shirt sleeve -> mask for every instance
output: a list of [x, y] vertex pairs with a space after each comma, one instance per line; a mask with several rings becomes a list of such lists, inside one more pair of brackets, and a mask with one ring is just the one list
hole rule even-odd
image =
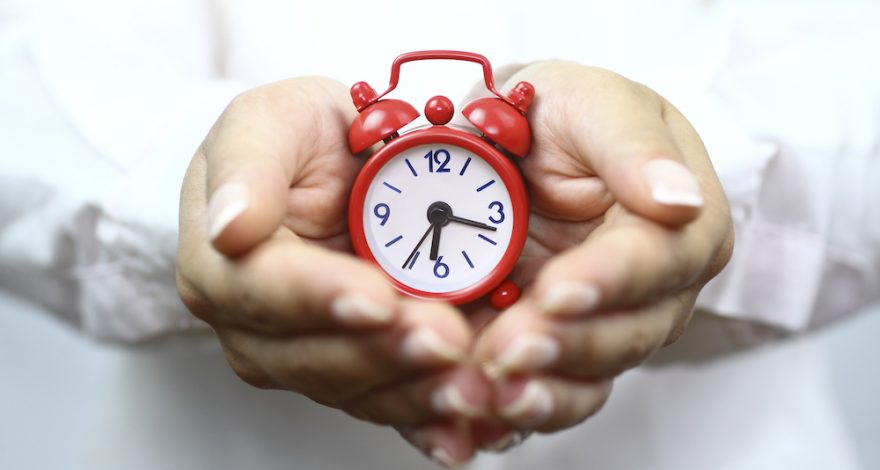
[[704, 139], [730, 201], [737, 240], [731, 263], [701, 293], [697, 306], [726, 318], [760, 323], [787, 332], [798, 332], [824, 325], [880, 299], [880, 145], [880, 60], [867, 44], [880, 44], [880, 31], [872, 23], [880, 12], [876, 5], [851, 3], [839, 8], [808, 4], [793, 16], [790, 9], [755, 7], [746, 2], [741, 8], [732, 7], [727, 13], [730, 41], [725, 64], [688, 115]]
[[[175, 331], [206, 328], [189, 314], [176, 295], [174, 269], [177, 238], [177, 207], [181, 181], [189, 160], [214, 120], [243, 84], [220, 79], [211, 58], [215, 55], [206, 13], [187, 5], [172, 8], [165, 1], [133, 7], [129, 2], [96, 1], [86, 8], [83, 1], [66, 11], [61, 4], [55, 14], [30, 14], [26, 5], [0, 29], [0, 83], [4, 84], [0, 93], [0, 149], [0, 267], [0, 288], [33, 300], [96, 338], [123, 341], [138, 341]], [[187, 42], [168, 37], [176, 23], [206, 30], [189, 34]], [[89, 16], [96, 8], [110, 9], [111, 22]], [[125, 22], [127, 16], [139, 16], [139, 21]]]

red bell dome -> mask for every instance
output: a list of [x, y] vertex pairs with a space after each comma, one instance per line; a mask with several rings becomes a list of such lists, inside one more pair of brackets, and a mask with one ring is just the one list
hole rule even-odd
[[532, 85], [526, 82], [519, 82], [508, 95], [510, 102], [494, 97], [477, 99], [467, 104], [462, 111], [463, 115], [481, 132], [489, 139], [514, 155], [521, 157], [527, 155], [531, 142], [530, 126], [524, 114], [527, 110], [534, 96], [534, 89]]
[[376, 100], [376, 92], [370, 86], [363, 82], [359, 82], [352, 86], [351, 93], [354, 103], [359, 112], [358, 116], [354, 120], [349, 130], [349, 144], [351, 152], [356, 154], [385, 139], [390, 137], [407, 124], [416, 119], [419, 115], [415, 108], [404, 101], [393, 99]]

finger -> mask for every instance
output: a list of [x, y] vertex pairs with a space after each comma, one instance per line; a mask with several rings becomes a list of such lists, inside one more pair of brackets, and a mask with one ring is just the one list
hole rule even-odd
[[712, 266], [719, 254], [726, 246], [723, 242], [728, 224], [715, 224], [715, 217], [708, 216], [679, 230], [673, 230], [630, 214], [618, 213], [615, 221], [594, 232], [586, 241], [558, 255], [548, 262], [538, 274], [534, 284], [526, 295], [535, 300], [536, 305], [542, 312], [556, 316], [573, 316], [586, 314], [600, 309], [630, 307], [650, 302], [690, 285], [702, 282], [711, 277]]
[[340, 407], [354, 417], [379, 424], [402, 425], [421, 425], [442, 420], [473, 419], [489, 416], [491, 395], [490, 385], [477, 367], [472, 365], [462, 365], [445, 373], [435, 373], [371, 391], [341, 404]]
[[517, 429], [542, 432], [554, 432], [571, 427], [582, 422], [594, 414], [603, 406], [611, 392], [611, 381], [587, 382], [571, 380], [550, 376], [539, 376], [528, 378], [519, 378], [497, 383], [497, 415]]
[[631, 211], [661, 223], [677, 226], [696, 219], [703, 204], [700, 183], [685, 162], [685, 158], [663, 119], [664, 101], [650, 89], [609, 71], [570, 63], [548, 62], [526, 68], [510, 80], [533, 80], [540, 98], [532, 116], [533, 121], [546, 123], [557, 146], [576, 157], [589, 169], [598, 175], [616, 199]]
[[192, 261], [193, 283], [200, 286], [206, 298], [212, 299], [212, 309], [201, 314], [210, 324], [220, 321], [271, 334], [303, 333], [312, 331], [383, 326], [391, 323], [399, 312], [399, 298], [385, 276], [374, 267], [356, 258], [285, 237], [275, 237], [235, 260], [228, 259], [206, 246], [201, 247], [199, 256]]
[[241, 378], [254, 385], [265, 388], [280, 388], [299, 392], [325, 403], [352, 399], [368, 393], [378, 387], [389, 387], [398, 382], [410, 379], [412, 375], [447, 368], [463, 360], [472, 343], [472, 334], [466, 322], [454, 308], [445, 304], [420, 301], [410, 301], [403, 304], [399, 320], [390, 327], [370, 333], [349, 334], [343, 333], [326, 333], [293, 337], [269, 336], [235, 328], [217, 331], [231, 366]]
[[[354, 117], [354, 109], [348, 101], [347, 91], [342, 84], [328, 80], [310, 78], [283, 81], [252, 90], [236, 97], [213, 127], [200, 150], [207, 163], [207, 235], [218, 250], [228, 255], [234, 255], [247, 250], [268, 237], [280, 226], [289, 206], [288, 189], [303, 177], [308, 163], [326, 153], [348, 153], [345, 144], [345, 129]], [[354, 169], [341, 166], [336, 170], [353, 174]], [[327, 140], [318, 137], [328, 133], [337, 135]]]
[[418, 427], [402, 426], [396, 428], [402, 437], [426, 456], [439, 465], [446, 468], [458, 468], [467, 464], [475, 455], [475, 448], [466, 423], [459, 421], [451, 421], [431, 424]]
[[627, 311], [617, 311], [571, 321], [558, 320], [535, 314], [525, 304], [505, 313], [481, 338], [476, 348], [476, 357], [482, 362], [487, 373], [496, 377], [535, 371], [580, 379], [595, 379], [612, 377], [642, 362], [654, 352], [677, 336], [690, 317], [696, 292], [690, 290], [649, 306]]

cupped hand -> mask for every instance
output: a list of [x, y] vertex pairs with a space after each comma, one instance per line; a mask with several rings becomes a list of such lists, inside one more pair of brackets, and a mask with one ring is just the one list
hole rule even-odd
[[[254, 386], [291, 390], [365, 420], [412, 429], [428, 429], [419, 444], [430, 454], [454, 420], [481, 415], [487, 409], [490, 389], [479, 370], [465, 359], [474, 335], [462, 313], [446, 304], [401, 299], [381, 272], [350, 254], [346, 220], [347, 197], [362, 162], [347, 149], [347, 132], [355, 113], [346, 88], [340, 83], [320, 78], [302, 78], [275, 83], [241, 94], [228, 106], [198, 149], [185, 176], [181, 197], [177, 279], [179, 294], [190, 310], [214, 328], [230, 365], [241, 378]], [[464, 441], [446, 454], [469, 455], [474, 451]]]
[[726, 264], [732, 249], [733, 237], [727, 202], [700, 138], [680, 112], [651, 89], [608, 71], [565, 62], [541, 62], [525, 67], [508, 80], [506, 88], [521, 80], [532, 82], [538, 93], [529, 114], [534, 146], [520, 164], [529, 189], [531, 214], [528, 242], [513, 277], [526, 287], [520, 300], [488, 324], [477, 338], [475, 355], [495, 384], [495, 416], [513, 432], [551, 432], [578, 424], [599, 409], [609, 394], [613, 377], [645, 360], [651, 353], [677, 339], [688, 323], [698, 291]]

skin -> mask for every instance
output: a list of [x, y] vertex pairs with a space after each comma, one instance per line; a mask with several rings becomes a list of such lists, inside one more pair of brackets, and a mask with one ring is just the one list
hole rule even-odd
[[[478, 449], [502, 441], [509, 433], [551, 432], [573, 426], [595, 413], [607, 398], [613, 378], [679, 337], [689, 320], [697, 293], [728, 261], [733, 241], [727, 203], [700, 139], [682, 115], [654, 91], [611, 72], [567, 62], [542, 62], [522, 68], [502, 88], [508, 89], [521, 79], [533, 83], [539, 95], [529, 112], [533, 135], [533, 149], [520, 165], [530, 191], [530, 238], [511, 278], [524, 287], [522, 298], [500, 316], [483, 301], [461, 307], [401, 298], [380, 272], [352, 255], [346, 227], [347, 196], [363, 159], [352, 157], [346, 146], [348, 127], [356, 114], [345, 85], [325, 78], [301, 78], [274, 83], [241, 94], [228, 106], [195, 154], [184, 181], [181, 200], [177, 280], [180, 296], [192, 312], [213, 327], [236, 374], [255, 387], [289, 389], [367, 421], [395, 426], [417, 448], [446, 464], [468, 461]], [[680, 161], [695, 177], [704, 202], [701, 207], [656, 202], [641, 167], [653, 158]], [[559, 352], [551, 362], [500, 371], [494, 366], [507, 347], [526, 333], [541, 333], [557, 343]], [[208, 232], [208, 203], [217, 190], [231, 184], [246, 188], [247, 207], [212, 239]], [[545, 308], [553, 287], [561, 283], [597, 285], [599, 297], [592, 307], [559, 314]], [[538, 381], [552, 395], [552, 412], [540, 418], [505, 415], [504, 406], [516, 400], [531, 381]], [[381, 320], [343, 321], [332, 314], [334, 301], [356, 295], [389, 314]], [[432, 330], [454, 354], [412, 356], [403, 346], [413, 331]], [[468, 407], [438, 407], [434, 392], [452, 383]]]

